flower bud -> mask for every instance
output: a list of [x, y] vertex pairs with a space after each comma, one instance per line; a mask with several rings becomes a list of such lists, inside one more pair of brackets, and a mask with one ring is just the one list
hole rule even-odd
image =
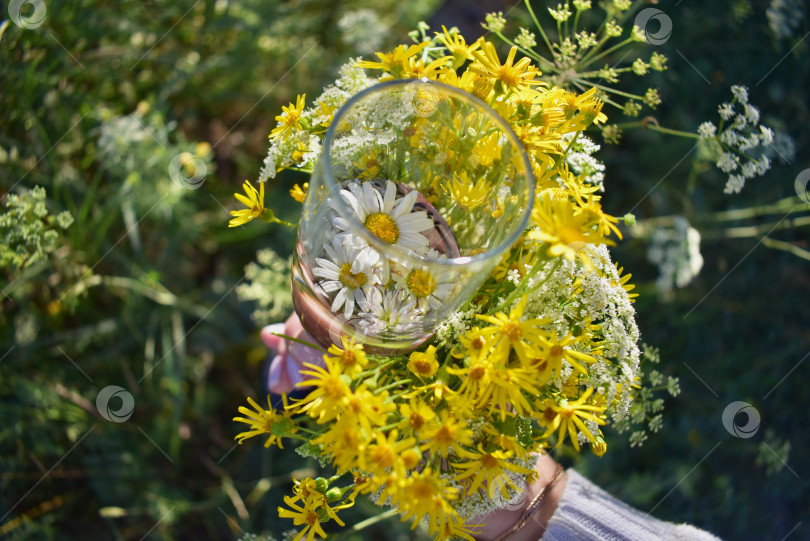
[[328, 489], [328, 482], [325, 478], [321, 477], [319, 477], [315, 479], [315, 488], [318, 492], [322, 493], [326, 493]]

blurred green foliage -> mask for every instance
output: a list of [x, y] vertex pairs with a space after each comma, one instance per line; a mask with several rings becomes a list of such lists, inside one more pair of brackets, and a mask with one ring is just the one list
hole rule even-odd
[[[258, 172], [275, 114], [299, 93], [317, 94], [345, 59], [392, 47], [437, 7], [434, 0], [360, 2], [227, 0], [47, 2], [43, 25], [26, 29], [9, 20], [0, 25], [0, 181], [3, 208], [0, 248], [0, 535], [15, 539], [73, 538], [114, 539], [231, 538], [249, 532], [279, 534], [293, 525], [275, 514], [294, 470], [313, 466], [292, 451], [234, 446], [234, 414], [246, 395], [261, 396], [264, 351], [253, 323], [278, 317], [290, 304], [280, 264], [292, 250], [292, 232], [262, 223], [227, 231], [232, 192]], [[605, 209], [620, 216], [631, 210], [640, 220], [682, 213], [703, 233], [704, 268], [697, 280], [665, 301], [654, 290], [656, 270], [645, 260], [646, 243], [629, 237], [616, 248], [616, 257], [639, 285], [639, 322], [645, 342], [660, 347], [662, 377], [679, 376], [683, 395], [667, 400], [662, 429], [639, 447], [629, 448], [626, 436], [607, 434], [609, 451], [604, 458], [582, 457], [575, 466], [614, 494], [664, 519], [694, 523], [728, 539], [810, 537], [809, 467], [799, 459], [810, 444], [803, 414], [810, 401], [806, 380], [810, 377], [809, 263], [784, 248], [808, 249], [807, 226], [773, 229], [785, 212], [761, 213], [717, 224], [716, 212], [762, 206], [795, 196], [794, 179], [805, 168], [810, 137], [808, 30], [806, 1], [713, 0], [702, 4], [659, 5], [673, 21], [673, 37], [655, 49], [669, 56], [669, 71], [651, 74], [634, 92], [658, 86], [663, 103], [652, 113], [661, 125], [692, 132], [705, 120], [714, 120], [731, 84], [746, 84], [766, 123], [789, 135], [798, 151], [735, 196], [723, 195], [724, 174], [695, 161], [694, 143], [642, 130], [627, 131], [620, 146], [605, 146], [599, 156], [607, 162]], [[737, 399], [753, 404], [761, 415], [761, 427], [751, 439], [733, 438], [720, 421], [725, 407]], [[301, 176], [281, 176], [271, 185], [266, 202], [284, 219], [294, 220], [298, 209], [286, 192]], [[95, 397], [108, 385], [121, 386], [134, 397], [134, 412], [124, 423], [105, 419], [127, 405], [118, 397], [99, 409]], [[345, 539], [406, 539], [414, 535], [396, 521], [383, 522]], [[375, 512], [368, 503], [342, 516], [349, 524]], [[524, 13], [509, 13], [529, 27]]]
[[[274, 506], [290, 479], [289, 472], [304, 465], [295, 453], [261, 453], [262, 448], [235, 448], [233, 415], [246, 396], [261, 393], [263, 351], [251, 318], [252, 303], [238, 301], [236, 290], [245, 286], [245, 265], [252, 283], [271, 288], [254, 297], [271, 318], [290, 307], [288, 279], [262, 272], [252, 262], [258, 250], [290, 254], [293, 233], [269, 225], [227, 230], [228, 209], [237, 208], [231, 197], [245, 178], [255, 178], [266, 149], [267, 136], [282, 105], [300, 93], [317, 91], [345, 60], [391, 44], [433, 10], [433, 3], [382, 1], [369, 10], [360, 2], [228, 0], [124, 2], [45, 2], [46, 16], [40, 27], [24, 28], [7, 19], [0, 29], [0, 177], [3, 213], [0, 222], [0, 417], [0, 538], [73, 538], [113, 539], [232, 538], [244, 530], [277, 532], [290, 526], [279, 523]], [[134, 397], [134, 412], [124, 423], [105, 420], [126, 405], [118, 396], [97, 410], [96, 397], [108, 385], [118, 385]], [[296, 209], [286, 192], [296, 179], [281, 177], [267, 196], [279, 213], [294, 221]]]

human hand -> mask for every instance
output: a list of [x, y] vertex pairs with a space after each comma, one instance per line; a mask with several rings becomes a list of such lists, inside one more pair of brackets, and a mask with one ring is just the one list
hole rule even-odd
[[[467, 525], [484, 524], [476, 537], [480, 541], [490, 541], [499, 540], [523, 518], [528, 508], [541, 492], [552, 482], [560, 467], [551, 457], [548, 453], [541, 453], [535, 465], [535, 470], [539, 476], [533, 484], [526, 487], [525, 496], [516, 508], [510, 509], [502, 509], [483, 515], [471, 518]], [[538, 508], [533, 511], [525, 524], [516, 531], [502, 539], [510, 541], [537, 541], [541, 538], [550, 519], [556, 509], [565, 487], [567, 479], [564, 469], [557, 479], [548, 488]]]
[[298, 315], [294, 312], [285, 323], [278, 323], [266, 326], [261, 331], [261, 337], [266, 346], [276, 354], [270, 364], [268, 376], [268, 391], [279, 394], [288, 393], [294, 389], [297, 383], [304, 379], [300, 372], [304, 368], [303, 363], [308, 363], [323, 366], [322, 353], [317, 349], [309, 347], [303, 344], [288, 340], [274, 333], [281, 334], [307, 342], [316, 343], [313, 337], [304, 330]]

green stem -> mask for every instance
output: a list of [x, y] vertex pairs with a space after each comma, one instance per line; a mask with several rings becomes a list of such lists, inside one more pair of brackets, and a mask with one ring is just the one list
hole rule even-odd
[[326, 353], [326, 351], [320, 346], [316, 344], [303, 340], [286, 335], [282, 333], [275, 333], [274, 331], [273, 335], [280, 337], [286, 340], [301, 344], [313, 349]]
[[394, 388], [411, 382], [412, 381], [409, 377], [405, 379], [399, 380], [385, 386], [375, 389], [374, 392], [375, 395], [390, 388]]
[[606, 92], [614, 94], [619, 95], [632, 99], [639, 100], [643, 100], [643, 96], [636, 95], [622, 91], [596, 83], [591, 83], [586, 81], [582, 81], [582, 83], [595, 87]]
[[630, 122], [617, 124], [618, 128], [627, 128], [642, 127], [649, 130], [661, 133], [683, 137], [694, 139], [701, 139], [700, 135], [696, 133], [679, 130], [657, 126], [657, 125], [644, 120]]
[[540, 33], [543, 40], [550, 53], [554, 56], [553, 49], [549, 40], [544, 31], [542, 26], [536, 16], [532, 8], [529, 0], [525, 0], [524, 2], [531, 17], [535, 25]]
[[396, 515], [398, 511], [397, 509], [392, 509], [370, 518], [357, 523], [344, 533], [349, 534], [358, 532], [368, 527], [383, 521], [391, 517]]
[[568, 153], [579, 136], [582, 132], [582, 130], [578, 130], [575, 135], [563, 153], [563, 156], [567, 156]]
[[517, 45], [514, 41], [509, 39], [501, 33], [497, 31], [496, 35], [511, 47], [513, 46], [518, 47], [518, 49], [521, 53], [537, 62], [542, 70], [556, 72], [557, 69], [554, 63], [530, 49], [526, 49]]
[[687, 132], [683, 131], [660, 127], [653, 124], [648, 124], [647, 129], [661, 133], [683, 137], [694, 139], [701, 139], [700, 135], [696, 133]]
[[590, 52], [579, 62], [577, 64], [577, 71], [581, 70], [624, 46], [632, 42], [632, 38], [628, 38], [618, 43], [603, 51], [595, 56], [591, 58], [586, 60], [590, 53]]
[[527, 275], [505, 300], [497, 307], [496, 311], [502, 311], [518, 297], [524, 294], [537, 289], [547, 282], [560, 266], [562, 262], [562, 258], [558, 257], [555, 262], [553, 267], [549, 271], [541, 282], [532, 287], [530, 290], [526, 290], [526, 286], [529, 278], [536, 274], [547, 260], [539, 259], [532, 268]]
[[372, 368], [366, 370], [358, 374], [355, 378], [357, 380], [364, 378], [364, 377], [372, 374], [382, 368], [400, 361], [400, 358], [393, 358], [377, 364]]

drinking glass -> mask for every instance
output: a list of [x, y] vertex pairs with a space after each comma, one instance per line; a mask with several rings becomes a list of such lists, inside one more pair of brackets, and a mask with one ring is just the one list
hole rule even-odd
[[350, 98], [335, 115], [325, 135], [322, 152], [312, 174], [302, 211], [293, 261], [293, 296], [295, 307], [306, 330], [322, 344], [339, 343], [343, 335], [365, 344], [368, 350], [388, 352], [416, 347], [432, 336], [438, 326], [471, 299], [510, 246], [516, 242], [526, 227], [534, 200], [535, 181], [523, 145], [508, 124], [487, 103], [455, 87], [425, 79], [382, 82]]

